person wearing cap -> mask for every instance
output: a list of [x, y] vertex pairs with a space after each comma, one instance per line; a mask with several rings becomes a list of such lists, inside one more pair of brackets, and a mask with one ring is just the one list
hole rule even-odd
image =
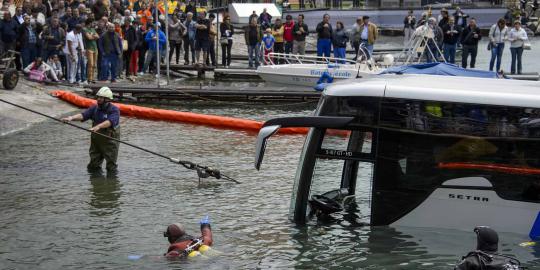
[[522, 74], [522, 56], [524, 48], [525, 41], [527, 41], [528, 37], [526, 31], [521, 27], [521, 23], [518, 19], [514, 23], [514, 27], [509, 31], [508, 38], [510, 42], [511, 60], [511, 74], [516, 74], [516, 61], [517, 63], [517, 74]]
[[370, 59], [373, 54], [374, 45], [378, 37], [378, 31], [377, 26], [369, 21], [370, 17], [368, 16], [364, 16], [362, 17], [363, 23], [360, 29], [361, 31], [361, 44], [365, 44], [364, 45], [367, 49], [369, 53], [369, 55]]
[[120, 126], [119, 128], [120, 113], [119, 108], [115, 105], [111, 103], [113, 96], [112, 91], [107, 87], [103, 87], [96, 93], [97, 104], [90, 107], [81, 113], [76, 114], [68, 117], [62, 118], [63, 122], [92, 120], [92, 126], [89, 130], [93, 132], [91, 136], [91, 142], [89, 151], [90, 161], [87, 167], [89, 171], [93, 171], [100, 170], [104, 159], [106, 162], [106, 169], [108, 173], [116, 173], [117, 169], [117, 159], [119, 147], [119, 143], [94, 133], [99, 133], [116, 139], [120, 139]]
[[471, 251], [465, 256], [462, 259], [454, 268], [456, 270], [473, 270], [494, 269], [498, 269], [502, 270], [507, 269], [520, 269], [520, 262], [516, 259], [509, 256], [498, 254], [498, 244], [499, 240], [497, 232], [489, 227], [485, 226], [479, 226], [473, 229], [477, 236], [477, 246], [475, 251]]
[[212, 233], [210, 223], [208, 216], [204, 218], [200, 220], [200, 226], [201, 236], [197, 237], [192, 236], [186, 233], [184, 225], [177, 223], [169, 225], [164, 233], [164, 237], [167, 237], [169, 244], [170, 244], [166, 253], [165, 254], [166, 257], [172, 257], [193, 256], [198, 250], [202, 250], [202, 246], [210, 247], [213, 243]]

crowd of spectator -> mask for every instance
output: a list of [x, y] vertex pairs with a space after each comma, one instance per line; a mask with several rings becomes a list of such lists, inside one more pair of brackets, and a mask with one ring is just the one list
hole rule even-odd
[[[208, 14], [202, 10], [198, 11], [193, 2], [186, 2], [167, 0], [167, 6], [146, 0], [20, 0], [16, 3], [5, 0], [0, 11], [0, 52], [12, 50], [21, 52], [16, 60], [17, 68], [35, 79], [64, 80], [70, 83], [84, 84], [110, 80], [114, 82], [120, 77], [130, 78], [156, 72], [159, 65], [167, 55], [171, 63], [179, 64], [183, 54], [183, 65], [195, 64], [217, 66], [216, 45], [221, 48], [221, 66], [230, 67], [235, 31], [229, 15], [224, 14], [222, 23], [216, 25], [216, 14]], [[479, 42], [482, 36], [474, 18], [470, 18], [458, 7], [452, 15], [444, 8], [437, 18], [426, 12], [417, 20], [411, 10], [404, 20], [405, 44], [408, 44], [417, 31], [429, 29], [434, 38], [425, 45], [431, 53], [425, 54], [428, 62], [444, 59], [454, 64], [457, 46], [462, 48], [462, 67], [474, 68]], [[250, 68], [255, 68], [261, 64], [270, 62], [285, 63], [282, 58], [270, 59], [270, 53], [305, 54], [307, 37], [310, 29], [304, 22], [304, 16], [300, 13], [295, 20], [288, 14], [283, 22], [281, 18], [274, 18], [265, 9], [258, 15], [254, 10], [249, 19], [249, 23], [243, 30]], [[349, 27], [339, 20], [332, 24], [329, 15], [325, 14], [315, 28], [317, 56], [344, 58], [347, 46], [351, 46], [356, 53], [355, 60], [360, 56], [370, 58], [378, 38], [378, 29], [368, 16], [357, 17], [356, 23]], [[489, 33], [489, 49], [493, 53], [489, 69], [500, 70], [502, 54], [505, 42], [509, 42], [512, 56], [511, 73], [521, 73], [521, 57], [527, 36], [518, 19], [510, 30], [507, 20], [502, 19], [494, 24]], [[167, 36], [169, 48], [166, 52]]]
[[[97, 80], [114, 82], [120, 77], [131, 78], [156, 71], [158, 64], [164, 61], [166, 40], [165, 29], [167, 23], [169, 28], [170, 59], [179, 64], [180, 50], [184, 50], [184, 64], [196, 63], [216, 65], [214, 45], [218, 30], [213, 22], [215, 14], [208, 15], [203, 11], [198, 12], [193, 2], [183, 2], [167, 0], [167, 11], [163, 2], [155, 6], [154, 1], [140, 0], [25, 0], [19, 2], [10, 2], [5, 0], [0, 11], [0, 53], [11, 50], [20, 52], [16, 60], [17, 69], [25, 72], [34, 79], [65, 80], [70, 83], [88, 84]], [[230, 52], [234, 30], [227, 15], [221, 27], [222, 49], [229, 54], [222, 61], [223, 65], [230, 65]]]
[[[411, 10], [404, 20], [404, 45], [409, 46], [415, 34], [421, 34], [427, 31], [432, 38], [426, 44], [425, 54], [427, 62], [438, 61], [443, 59], [450, 63], [455, 63], [456, 50], [459, 45], [462, 49], [462, 55], [461, 66], [464, 68], [475, 68], [479, 41], [483, 38], [475, 18], [471, 18], [458, 7], [451, 16], [447, 9], [441, 9], [440, 15], [436, 18], [427, 12], [424, 12], [418, 21]], [[510, 43], [511, 61], [511, 65], [510, 70], [511, 74], [522, 74], [522, 54], [528, 39], [526, 32], [521, 26], [522, 22], [522, 18], [517, 18], [513, 23], [509, 22], [508, 18], [501, 18], [494, 24], [490, 28], [488, 36], [489, 39], [487, 48], [491, 53], [491, 57], [489, 66], [489, 70], [494, 71], [501, 72], [501, 60], [506, 41]]]

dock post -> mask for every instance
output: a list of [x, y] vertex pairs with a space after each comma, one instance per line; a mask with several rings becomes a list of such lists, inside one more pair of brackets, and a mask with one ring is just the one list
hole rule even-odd
[[205, 71], [203, 66], [199, 64], [196, 65], [197, 72], [197, 76], [199, 79], [203, 79], [205, 76]]

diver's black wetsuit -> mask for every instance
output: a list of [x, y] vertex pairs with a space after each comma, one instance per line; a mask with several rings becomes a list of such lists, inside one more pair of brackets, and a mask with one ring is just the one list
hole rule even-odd
[[514, 258], [498, 254], [497, 255], [498, 245], [498, 235], [494, 230], [488, 227], [478, 227], [474, 229], [477, 234], [477, 250], [470, 252], [455, 266], [454, 270], [515, 270], [522, 269], [518, 260]]

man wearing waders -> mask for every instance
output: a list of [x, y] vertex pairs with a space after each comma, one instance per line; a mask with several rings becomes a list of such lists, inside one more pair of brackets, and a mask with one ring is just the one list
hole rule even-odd
[[[61, 119], [66, 122], [75, 120], [84, 121], [90, 119], [93, 121], [91, 131], [102, 134], [116, 139], [120, 139], [119, 119], [120, 115], [119, 108], [111, 103], [113, 96], [112, 91], [107, 87], [102, 87], [97, 93], [97, 104], [92, 106], [81, 113]], [[89, 171], [93, 171], [100, 170], [103, 160], [106, 159], [106, 165], [107, 173], [111, 174], [115, 174], [117, 169], [117, 159], [119, 146], [119, 142], [111, 140], [98, 134], [93, 133], [91, 136], [91, 143], [89, 151], [90, 161], [87, 167]]]

